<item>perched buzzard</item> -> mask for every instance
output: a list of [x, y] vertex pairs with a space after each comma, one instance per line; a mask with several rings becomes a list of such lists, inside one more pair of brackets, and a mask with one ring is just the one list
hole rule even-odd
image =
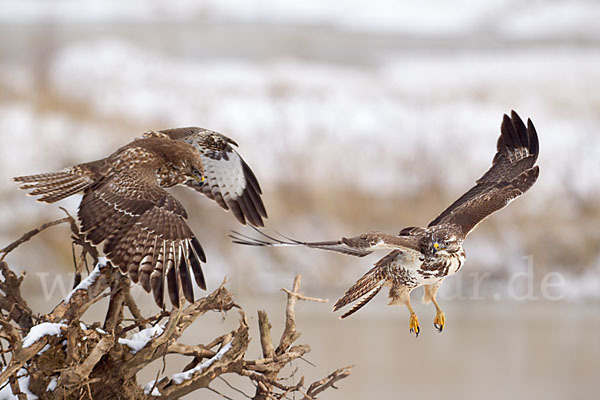
[[410, 294], [413, 289], [424, 285], [424, 303], [434, 302], [437, 312], [433, 325], [441, 332], [445, 324], [445, 316], [436, 300], [436, 294], [445, 277], [456, 273], [464, 264], [465, 254], [462, 244], [467, 235], [485, 218], [502, 208], [529, 189], [538, 178], [539, 168], [535, 165], [538, 155], [538, 136], [532, 123], [529, 119], [526, 126], [513, 110], [511, 117], [504, 115], [495, 155], [490, 169], [478, 180], [474, 186], [446, 209], [425, 228], [413, 227], [405, 228], [396, 236], [378, 232], [372, 232], [351, 238], [343, 238], [337, 241], [313, 242], [303, 242], [287, 238], [283, 240], [262, 234], [265, 238], [257, 239], [235, 232], [232, 236], [234, 243], [259, 246], [303, 246], [334, 251], [361, 257], [382, 249], [393, 250], [382, 258], [335, 303], [333, 311], [357, 301], [341, 318], [349, 316], [365, 305], [385, 286], [389, 286], [390, 305], [405, 304], [410, 313], [409, 329], [418, 336], [420, 329], [417, 317], [410, 304]]
[[193, 127], [147, 132], [144, 136], [122, 147], [106, 158], [70, 167], [57, 172], [13, 178], [17, 181], [25, 183], [19, 188], [31, 190], [30, 195], [40, 195], [39, 201], [52, 203], [77, 193], [84, 193], [77, 214], [85, 239], [96, 245], [103, 243], [103, 251], [108, 259], [148, 292], [152, 291], [156, 303], [162, 308], [165, 276], [171, 303], [177, 308], [180, 302], [179, 293], [180, 287], [186, 300], [193, 302], [192, 272], [198, 287], [207, 289], [200, 263], [206, 261], [203, 249], [186, 223], [187, 214], [182, 205], [164, 189], [177, 185], [185, 185], [213, 199], [224, 209], [231, 209], [239, 222], [261, 227], [267, 214], [261, 198], [261, 189], [254, 174], [232, 146], [235, 142], [221, 134], [200, 128]]

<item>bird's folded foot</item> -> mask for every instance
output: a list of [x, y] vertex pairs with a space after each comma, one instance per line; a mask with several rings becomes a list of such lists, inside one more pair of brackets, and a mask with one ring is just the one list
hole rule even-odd
[[417, 316], [415, 313], [412, 313], [410, 317], [409, 327], [410, 331], [410, 333], [414, 333], [417, 338], [420, 332], [420, 328]]
[[443, 331], [445, 324], [445, 315], [443, 311], [439, 310], [436, 315], [434, 319], [434, 326], [440, 333]]

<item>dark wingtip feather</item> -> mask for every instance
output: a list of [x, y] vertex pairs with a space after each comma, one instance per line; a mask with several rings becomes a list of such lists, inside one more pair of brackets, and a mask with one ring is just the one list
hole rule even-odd
[[242, 225], [246, 225], [246, 219], [244, 215], [244, 213], [240, 207], [240, 206], [237, 201], [234, 201], [230, 200], [226, 203], [231, 210], [235, 217]]
[[167, 285], [169, 297], [171, 303], [174, 308], [179, 308], [180, 299], [179, 296], [179, 291], [176, 271], [174, 266], [171, 266], [167, 274]]
[[163, 308], [164, 304], [164, 280], [162, 276], [161, 277], [154, 279], [152, 279], [152, 292], [155, 302], [158, 306], [159, 308]]
[[539, 142], [537, 132], [530, 118], [527, 121], [527, 131], [529, 143], [529, 150], [530, 154], [535, 155], [537, 160], [537, 156], [539, 153]]
[[516, 112], [512, 109], [511, 114], [513, 127], [515, 128], [516, 138], [518, 142], [514, 144], [522, 146], [526, 146], [527, 148], [529, 142], [526, 127], [522, 120]]
[[189, 259], [196, 283], [201, 289], [206, 290], [207, 287], [204, 275], [201, 266], [201, 261], [206, 262], [206, 258], [203, 252], [202, 248], [199, 243], [194, 236], [191, 241], [192, 245], [190, 249]]
[[522, 125], [522, 121], [520, 117], [516, 111], [512, 110], [511, 111], [511, 119], [515, 121], [520, 122]]
[[255, 191], [255, 189], [250, 186], [247, 186], [243, 195], [243, 196], [247, 196], [250, 200], [255, 209], [258, 213], [260, 217], [268, 218], [267, 213], [263, 202], [260, 196], [260, 194]]
[[207, 288], [206, 282], [205, 279], [203, 272], [201, 268], [201, 265], [195, 257], [190, 259], [191, 265], [192, 265], [192, 269], [196, 283], [202, 290], [206, 290]]
[[192, 267], [189, 264], [189, 258], [185, 256], [182, 256], [179, 266], [179, 272], [183, 293], [185, 298], [189, 303], [193, 303], [194, 301], [193, 287], [189, 269]]
[[514, 148], [519, 147], [520, 143], [517, 128], [514, 120], [513, 120], [505, 114], [502, 125], [502, 135], [500, 135], [504, 137], [504, 143], [505, 147], [510, 148]]
[[206, 262], [206, 257], [204, 251], [196, 237], [192, 237], [191, 242], [194, 250], [199, 257], [202, 262]]
[[259, 214], [251, 200], [246, 193], [245, 193], [236, 200], [246, 218], [247, 221], [252, 225], [261, 227], [264, 226], [262, 219]]
[[242, 163], [243, 172], [247, 182], [249, 182], [252, 188], [256, 189], [255, 190], [258, 194], [262, 194], [262, 190], [256, 176], [252, 170], [242, 157], [238, 155]]

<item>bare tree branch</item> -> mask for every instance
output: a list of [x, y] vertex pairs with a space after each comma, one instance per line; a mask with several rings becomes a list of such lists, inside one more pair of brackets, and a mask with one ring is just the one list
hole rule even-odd
[[56, 225], [72, 221], [72, 217], [68, 216], [68, 217], [63, 218], [53, 221], [44, 224], [39, 227], [32, 230], [22, 235], [23, 236], [2, 249], [0, 249], [0, 253], [4, 253], [0, 259], [0, 261], [4, 260], [7, 254], [15, 249], [22, 244], [28, 241], [35, 236], [46, 229]]
[[347, 377], [351, 374], [351, 370], [354, 366], [349, 366], [338, 369], [326, 377], [319, 381], [315, 382], [310, 385], [308, 390], [305, 399], [316, 399], [318, 394], [329, 388], [338, 389], [334, 385], [336, 382]]
[[[156, 398], [175, 399], [201, 389], [211, 390], [224, 398], [232, 398], [209, 386], [219, 377], [236, 396], [250, 397], [224, 380], [226, 374], [234, 374], [250, 380], [256, 388], [254, 399], [283, 399], [295, 392], [307, 399], [312, 399], [350, 374], [350, 367], [343, 368], [312, 384], [304, 391], [304, 377], [292, 378], [293, 385], [284, 385], [279, 375], [293, 361], [303, 357], [312, 350], [305, 344], [293, 344], [301, 336], [296, 327], [295, 306], [298, 300], [326, 302], [300, 294], [301, 277], [296, 275], [292, 290], [282, 289], [286, 294], [285, 327], [277, 348], [273, 342], [269, 317], [265, 311], [257, 311], [262, 358], [246, 359], [251, 340], [245, 312], [234, 302], [233, 295], [225, 288], [226, 280], [210, 294], [185, 307], [181, 305], [168, 312], [162, 311], [151, 317], [145, 317], [131, 296], [129, 279], [108, 263], [98, 259], [97, 249], [85, 241], [72, 217], [68, 216], [30, 232], [4, 250], [9, 252], [48, 227], [67, 222], [71, 225], [73, 244], [81, 248], [80, 259], [76, 263], [76, 270], [80, 272], [88, 254], [95, 260], [95, 268], [50, 313], [36, 317], [19, 292], [24, 276], [18, 277], [4, 261], [0, 261], [0, 271], [4, 279], [0, 281], [0, 339], [9, 344], [8, 357], [2, 352], [4, 367], [0, 375], [0, 387], [8, 385], [17, 398], [26, 398], [25, 391], [29, 390], [40, 398], [52, 400], [99, 399], [118, 398], [138, 400]], [[179, 341], [185, 330], [206, 313], [217, 312], [225, 314], [235, 308], [239, 311], [239, 323], [235, 330], [221, 334], [206, 344], [184, 344]], [[180, 373], [164, 376], [164, 368], [158, 371], [155, 380], [142, 387], [137, 383], [136, 376], [139, 371], [168, 354], [189, 357], [190, 361]], [[80, 321], [89, 307], [110, 294], [105, 320], [88, 326]], [[124, 309], [128, 308], [132, 316], [124, 327]], [[27, 375], [28, 380], [18, 380], [21, 375]], [[28, 388], [21, 387], [27, 381]]]
[[23, 274], [19, 277], [10, 269], [5, 261], [0, 261], [0, 274], [5, 278], [0, 280], [0, 311], [3, 310], [7, 311], [9, 320], [15, 321], [23, 330], [28, 331], [33, 325], [33, 313], [21, 295], [20, 286], [25, 276]]

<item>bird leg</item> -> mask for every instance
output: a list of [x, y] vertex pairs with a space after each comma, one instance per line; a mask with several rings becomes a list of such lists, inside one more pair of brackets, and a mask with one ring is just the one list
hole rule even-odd
[[437, 302], [436, 298], [437, 292], [441, 283], [440, 281], [438, 284], [428, 285], [424, 286], [425, 291], [423, 301], [425, 303], [433, 302], [436, 309], [436, 316], [434, 319], [434, 326], [440, 333], [443, 331], [445, 324], [445, 315], [441, 308]]
[[435, 297], [433, 297], [432, 300], [437, 312], [435, 317], [434, 320], [434, 326], [440, 333], [443, 331], [445, 324], [445, 315], [444, 313], [438, 304]]
[[420, 332], [420, 328], [417, 316], [412, 307], [409, 300], [405, 304], [408, 309], [410, 313], [410, 317], [409, 326], [410, 333], [415, 333], [415, 337], [419, 337], [418, 336]]

